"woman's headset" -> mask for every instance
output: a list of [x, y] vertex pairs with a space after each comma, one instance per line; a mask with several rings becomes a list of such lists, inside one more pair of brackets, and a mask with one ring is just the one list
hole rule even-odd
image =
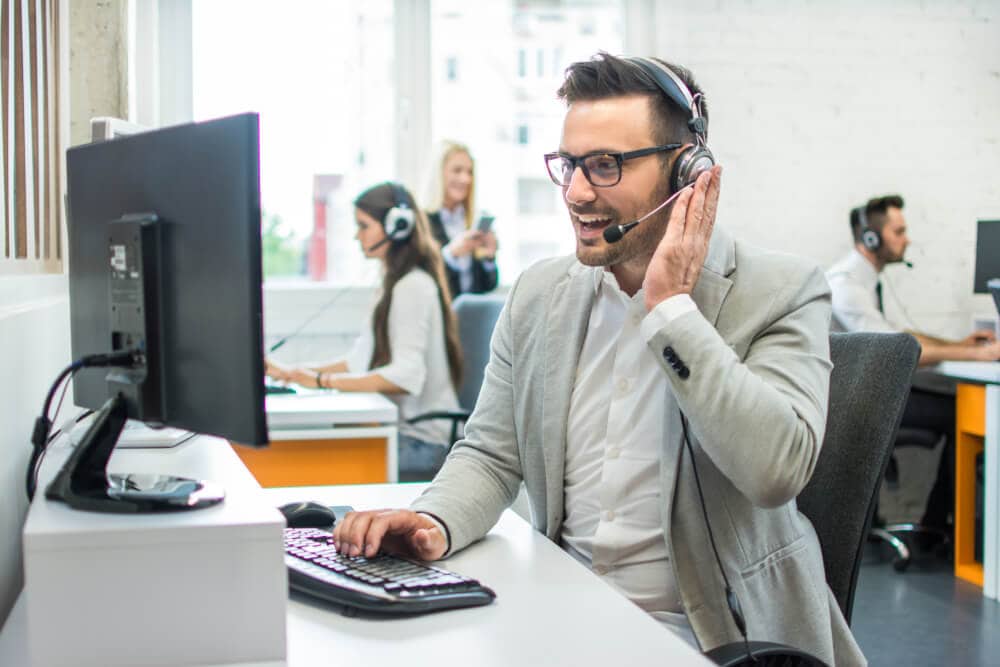
[[688, 127], [696, 135], [696, 143], [681, 150], [674, 162], [670, 176], [671, 191], [676, 192], [685, 186], [694, 182], [701, 173], [712, 168], [715, 163], [714, 157], [707, 146], [707, 122], [702, 113], [703, 94], [693, 95], [687, 86], [670, 68], [653, 59], [644, 57], [629, 57], [628, 61], [635, 65], [652, 78], [658, 87], [669, 100], [689, 114]]
[[406, 241], [412, 234], [415, 224], [415, 212], [410, 203], [410, 198], [403, 187], [393, 182], [387, 183], [393, 194], [394, 205], [386, 213], [382, 221], [387, 239], [396, 242]]

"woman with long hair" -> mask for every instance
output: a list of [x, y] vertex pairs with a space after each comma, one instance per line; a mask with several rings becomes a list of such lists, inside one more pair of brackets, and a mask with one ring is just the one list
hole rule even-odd
[[452, 296], [456, 297], [462, 293], [484, 293], [496, 288], [498, 280], [498, 272], [496, 263], [497, 239], [490, 225], [493, 220], [482, 217], [475, 219], [475, 175], [473, 158], [467, 146], [456, 142], [446, 141], [440, 144], [436, 158], [432, 164], [427, 191], [428, 219], [432, 233], [441, 246]]
[[423, 212], [419, 210], [411, 194], [396, 183], [384, 183], [368, 189], [355, 199], [356, 237], [366, 257], [380, 260], [383, 266], [383, 280], [369, 319], [370, 326], [363, 331], [344, 360], [292, 368], [267, 359], [266, 372], [272, 378], [301, 385], [345, 391], [382, 392], [399, 406], [399, 467], [401, 479], [431, 479], [445, 459], [450, 436], [450, 425], [442, 420], [430, 420], [410, 425], [404, 420], [431, 411], [454, 411], [459, 409], [456, 392], [462, 373], [462, 358], [456, 319], [452, 312], [442, 259]]

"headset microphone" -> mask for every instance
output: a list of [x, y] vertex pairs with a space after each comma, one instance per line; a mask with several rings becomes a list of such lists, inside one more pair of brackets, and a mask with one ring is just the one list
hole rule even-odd
[[674, 200], [685, 189], [689, 187], [693, 187], [695, 183], [693, 182], [684, 186], [664, 201], [651, 211], [639, 218], [626, 224], [610, 226], [604, 230], [603, 235], [604, 240], [608, 243], [617, 243], [629, 231], [640, 223], [658, 212]]
[[909, 269], [910, 269], [914, 268], [914, 264], [911, 262], [906, 260], [902, 260], [903, 264]]
[[375, 244], [367, 248], [367, 252], [372, 252], [376, 250], [384, 245], [388, 243], [393, 239], [387, 236]]
[[[410, 224], [406, 221], [402, 219], [397, 219], [393, 230], [386, 235], [387, 236], [375, 244], [367, 248], [367, 252], [372, 252], [377, 249], [390, 242], [397, 239], [401, 232], [409, 231]], [[410, 234], [406, 234], [405, 239]]]

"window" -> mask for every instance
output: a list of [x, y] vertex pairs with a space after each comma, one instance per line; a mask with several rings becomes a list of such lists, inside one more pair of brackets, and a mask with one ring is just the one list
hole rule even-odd
[[[458, 0], [431, 0], [431, 72], [441, 73], [431, 81], [431, 132], [433, 141], [452, 139], [467, 144], [474, 154], [476, 173], [476, 205], [496, 215], [495, 228], [500, 245], [498, 259], [502, 283], [510, 284], [521, 270], [542, 257], [572, 252], [576, 244], [560, 199], [561, 191], [548, 180], [541, 154], [558, 147], [565, 107], [554, 96], [569, 63], [588, 58], [601, 49], [615, 54], [623, 51], [621, 2], [596, 3], [589, 0], [522, 0], [505, 3], [469, 3]], [[463, 86], [448, 86], [445, 63], [450, 56], [462, 59]]]
[[294, 11], [280, 4], [259, 0], [194, 0], [192, 7], [192, 102], [195, 121], [250, 110], [260, 112], [262, 222], [265, 248], [264, 270], [267, 280], [326, 280], [345, 283], [357, 282], [358, 275], [371, 275], [355, 243], [352, 198], [367, 186], [395, 175], [393, 0], [373, 0], [363, 3], [332, 3], [321, 0], [297, 1]]

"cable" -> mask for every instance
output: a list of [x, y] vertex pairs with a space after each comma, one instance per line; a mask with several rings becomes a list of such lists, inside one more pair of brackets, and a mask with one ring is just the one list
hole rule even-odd
[[718, 551], [713, 531], [709, 519], [706, 505], [693, 449], [688, 436], [687, 421], [686, 416], [680, 411], [682, 430], [685, 444], [690, 456], [697, 490], [705, 523], [714, 557], [725, 584], [726, 600], [730, 612], [743, 640], [747, 655], [751, 662], [757, 663], [758, 659], [753, 653], [749, 644], [745, 620], [739, 600], [732, 589]]
[[112, 366], [131, 367], [143, 363], [144, 359], [140, 351], [134, 350], [127, 351], [88, 355], [73, 362], [61, 371], [47, 393], [41, 414], [35, 422], [31, 438], [33, 449], [26, 472], [26, 491], [29, 502], [33, 499], [37, 484], [36, 473], [42, 455], [50, 441], [49, 434], [53, 423], [48, 416], [53, 399], [61, 384], [83, 367], [108, 367]]

